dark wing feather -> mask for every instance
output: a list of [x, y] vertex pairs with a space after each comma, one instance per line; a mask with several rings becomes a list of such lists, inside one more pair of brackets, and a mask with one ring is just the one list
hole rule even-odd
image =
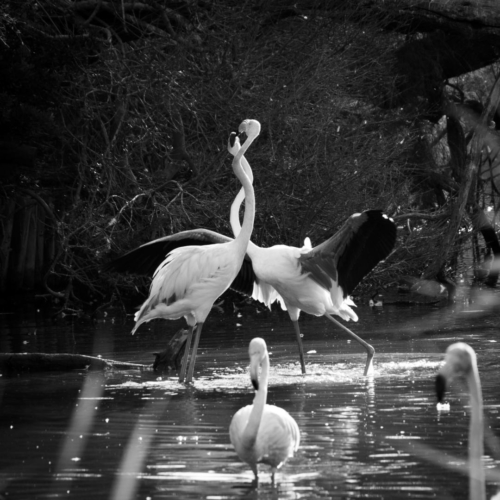
[[338, 285], [342, 288], [344, 297], [350, 295], [359, 282], [381, 261], [389, 255], [395, 245], [397, 229], [394, 223], [379, 210], [369, 210], [359, 214], [354, 214], [348, 219], [337, 233], [330, 238], [299, 258], [303, 271], [311, 273], [311, 277], [328, 290], [331, 285], [331, 279], [337, 280]]
[[165, 259], [169, 252], [177, 248], [192, 245], [204, 245], [229, 242], [234, 239], [209, 230], [203, 229], [194, 229], [181, 232], [154, 240], [145, 244], [110, 262], [103, 267], [103, 271], [112, 271], [122, 273], [127, 273], [147, 276], [152, 277], [157, 268]]
[[[230, 242], [234, 239], [206, 229], [195, 229], [181, 232], [151, 241], [108, 263], [103, 267], [103, 271], [109, 271], [147, 276], [152, 278], [156, 270], [170, 252], [176, 248], [193, 245], [204, 245]], [[241, 269], [231, 286], [232, 290], [251, 296], [253, 291], [253, 282], [256, 278], [252, 265], [251, 259], [246, 255]]]

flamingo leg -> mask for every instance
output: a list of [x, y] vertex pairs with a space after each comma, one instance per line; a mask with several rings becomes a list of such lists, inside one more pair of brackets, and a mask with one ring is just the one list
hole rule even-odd
[[372, 345], [369, 344], [360, 337], [353, 332], [338, 321], [329, 314], [325, 312], [325, 316], [335, 324], [339, 326], [351, 336], [355, 340], [363, 346], [367, 352], [367, 359], [365, 367], [364, 376], [370, 375], [373, 371], [373, 359], [375, 352], [375, 350]]
[[184, 355], [182, 360], [181, 369], [179, 375], [179, 382], [183, 382], [185, 378], [188, 358], [191, 345], [192, 337], [194, 326], [189, 326]]
[[259, 480], [258, 475], [254, 475], [254, 478], [252, 482], [252, 487], [257, 488], [258, 488], [259, 484]]
[[304, 354], [303, 347], [300, 330], [299, 325], [297, 320], [292, 320], [292, 324], [293, 324], [296, 335], [299, 352], [300, 363], [301, 365], [302, 374], [306, 374], [306, 371], [304, 359]]
[[186, 380], [187, 383], [191, 382], [193, 376], [196, 359], [199, 342], [203, 325], [202, 321], [197, 325], [197, 329], [194, 343], [189, 368], [187, 375]]
[[250, 464], [251, 468], [254, 474], [253, 486], [258, 487], [259, 483], [258, 468], [257, 464]]

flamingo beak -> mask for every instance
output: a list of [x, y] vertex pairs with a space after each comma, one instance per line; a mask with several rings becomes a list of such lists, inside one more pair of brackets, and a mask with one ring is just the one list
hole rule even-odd
[[252, 384], [256, 392], [257, 391], [259, 390], [259, 381], [258, 377], [259, 373], [259, 363], [257, 358], [252, 357], [250, 365], [250, 376]]
[[435, 386], [437, 398], [439, 403], [442, 403], [446, 390], [446, 378], [443, 374], [438, 374], [436, 377], [435, 382]]
[[239, 134], [238, 134], [235, 132], [231, 132], [229, 138], [229, 143], [231, 148], [234, 147], [236, 140]]

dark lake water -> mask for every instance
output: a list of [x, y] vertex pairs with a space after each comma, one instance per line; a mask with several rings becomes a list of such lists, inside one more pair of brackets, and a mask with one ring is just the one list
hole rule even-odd
[[[450, 410], [437, 412], [433, 380], [449, 343], [464, 340], [476, 350], [482, 382], [487, 433], [485, 465], [492, 473], [500, 463], [500, 437], [499, 314], [496, 295], [486, 301], [438, 308], [430, 306], [384, 306], [380, 311], [358, 306], [359, 322], [347, 325], [376, 348], [374, 376], [362, 377], [366, 354], [362, 348], [323, 318], [301, 317], [308, 374], [301, 376], [292, 325], [285, 314], [256, 313], [255, 307], [228, 314], [212, 311], [202, 335], [194, 383], [188, 387], [178, 383], [175, 375], [161, 377], [151, 371], [41, 373], [0, 377], [0, 499], [201, 499], [299, 499], [338, 498], [391, 499], [414, 498], [464, 499], [468, 497], [468, 478], [460, 469], [467, 457], [468, 399], [458, 383], [448, 397]], [[130, 335], [133, 317], [115, 318], [111, 312], [94, 325], [65, 321], [55, 324], [45, 321], [40, 314], [1, 314], [0, 319], [0, 352], [67, 352], [98, 355], [117, 360], [151, 364], [153, 351], [161, 350], [184, 322], [156, 321], [141, 327], [135, 336]], [[301, 449], [277, 474], [277, 485], [272, 487], [265, 465], [261, 468], [259, 488], [252, 488], [253, 473], [239, 460], [230, 443], [227, 429], [234, 413], [253, 399], [248, 373], [248, 342], [256, 335], [265, 338], [272, 356], [268, 402], [283, 407], [296, 419], [301, 431]], [[488, 498], [497, 492], [499, 474], [487, 481]]]

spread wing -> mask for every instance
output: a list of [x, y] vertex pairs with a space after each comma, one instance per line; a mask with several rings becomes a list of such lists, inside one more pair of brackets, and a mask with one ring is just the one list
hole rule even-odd
[[[195, 229], [180, 232], [154, 240], [143, 245], [108, 263], [103, 267], [103, 271], [134, 274], [152, 277], [157, 269], [163, 262], [171, 251], [177, 248], [193, 245], [205, 245], [230, 242], [234, 239], [206, 229]], [[230, 288], [251, 297], [253, 290], [253, 283], [256, 279], [251, 260], [246, 254], [241, 268]]]
[[333, 279], [342, 289], [344, 298], [351, 294], [360, 281], [381, 261], [389, 255], [395, 245], [397, 229], [393, 221], [379, 210], [370, 210], [350, 216], [338, 232], [328, 239], [308, 252], [303, 253], [299, 259], [303, 272], [308, 272], [315, 281], [326, 289], [331, 289]]

